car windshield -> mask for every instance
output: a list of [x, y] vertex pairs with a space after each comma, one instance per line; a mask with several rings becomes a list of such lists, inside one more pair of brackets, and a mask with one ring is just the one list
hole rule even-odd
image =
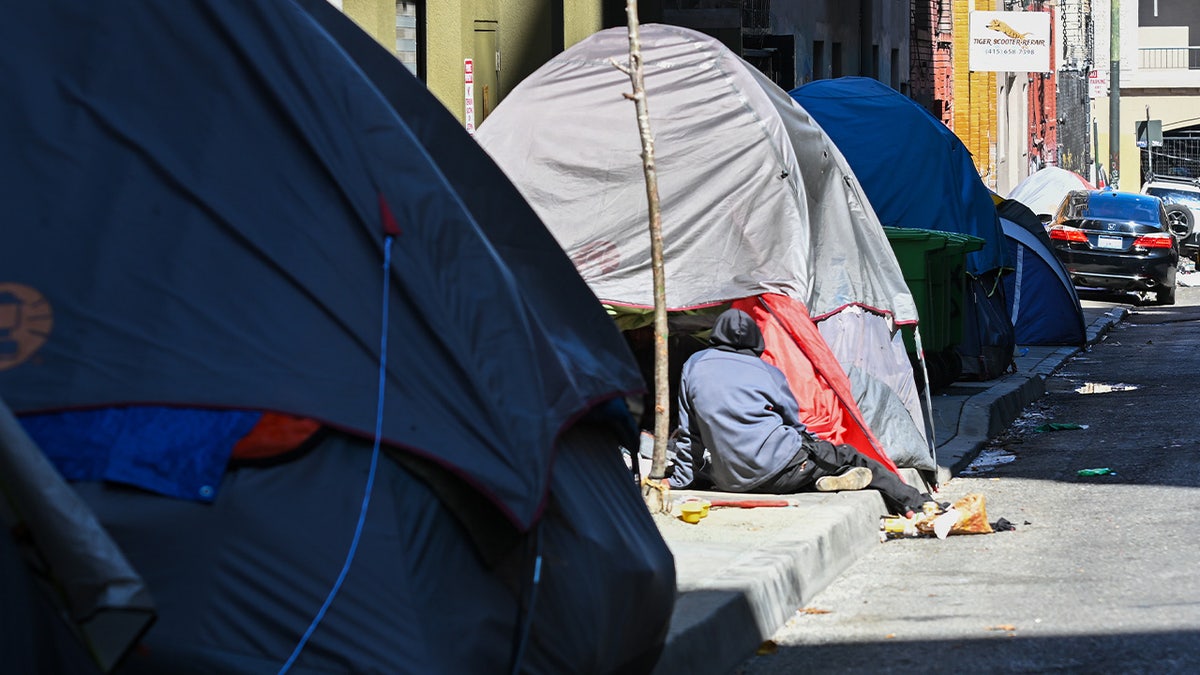
[[1073, 208], [1069, 208], [1069, 218], [1076, 219], [1131, 221], [1157, 226], [1160, 224], [1159, 211], [1161, 204], [1158, 200], [1149, 198], [1133, 199], [1126, 198], [1116, 199], [1102, 195], [1094, 195], [1084, 203], [1072, 204]]
[[1182, 204], [1191, 207], [1200, 207], [1200, 192], [1190, 191], [1159, 187], [1149, 187], [1145, 190], [1148, 194], [1161, 198], [1164, 202]]

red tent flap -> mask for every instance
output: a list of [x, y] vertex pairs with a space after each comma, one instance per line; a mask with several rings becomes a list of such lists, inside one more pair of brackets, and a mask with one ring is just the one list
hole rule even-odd
[[897, 468], [866, 423], [853, 397], [849, 379], [801, 302], [783, 295], [764, 294], [735, 301], [731, 305], [748, 313], [756, 322], [763, 334], [766, 348], [762, 358], [782, 370], [800, 407], [800, 418], [811, 432], [823, 439], [836, 444], [849, 444], [862, 454], [876, 460], [895, 473]]

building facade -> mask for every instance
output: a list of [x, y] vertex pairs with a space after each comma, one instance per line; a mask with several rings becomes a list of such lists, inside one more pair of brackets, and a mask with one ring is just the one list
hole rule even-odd
[[[612, 18], [612, 0], [524, 0], [517, 2], [498, 0], [329, 0], [369, 34], [396, 55], [468, 129], [478, 125], [517, 84], [560, 51], [604, 27], [605, 17]], [[624, 22], [623, 10], [618, 20]]]
[[[1200, 4], [1192, 0], [1120, 0], [1118, 23], [1113, 31], [1110, 0], [1091, 0], [1095, 30], [1095, 71], [1104, 83], [1093, 89], [1092, 114], [1096, 122], [1098, 153], [1097, 162], [1105, 174], [1117, 174], [1115, 183], [1123, 190], [1139, 191], [1152, 156], [1156, 173], [1168, 173], [1188, 177], [1200, 177], [1200, 59]], [[1136, 130], [1139, 122], [1149, 119], [1161, 120], [1164, 139], [1163, 147], [1139, 148]], [[1111, 67], [1114, 45], [1119, 65], [1117, 128], [1115, 143], [1110, 141], [1112, 84], [1107, 75]]]
[[[1075, 114], [1089, 70], [1097, 63], [1086, 40], [1071, 37], [1089, 30], [1093, 15], [1083, 9], [1108, 0], [752, 0], [639, 0], [640, 22], [682, 25], [714, 36], [787, 90], [814, 80], [852, 75], [874, 78], [913, 98], [954, 131], [969, 149], [986, 184], [1003, 194], [1033, 170], [1050, 164], [1078, 170], [1091, 161], [1088, 130], [1096, 109]], [[403, 62], [468, 129], [478, 126], [518, 83], [559, 52], [599, 30], [626, 24], [624, 0], [330, 0]], [[968, 60], [968, 18], [972, 11], [1045, 11], [1055, 16], [1055, 62], [1069, 71], [1064, 78], [1053, 67], [1049, 73], [1002, 73], [970, 71]]]

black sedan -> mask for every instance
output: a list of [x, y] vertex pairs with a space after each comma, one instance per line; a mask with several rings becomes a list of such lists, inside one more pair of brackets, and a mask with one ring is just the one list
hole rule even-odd
[[1175, 303], [1176, 274], [1179, 257], [1179, 240], [1189, 232], [1172, 232], [1161, 200], [1153, 196], [1108, 190], [1079, 190], [1070, 192], [1062, 203], [1048, 231], [1056, 256], [1061, 260], [1077, 287], [1154, 293], [1157, 304], [1170, 305]]

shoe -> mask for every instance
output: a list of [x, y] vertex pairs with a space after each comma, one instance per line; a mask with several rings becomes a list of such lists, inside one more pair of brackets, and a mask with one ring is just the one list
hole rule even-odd
[[836, 475], [825, 476], [818, 478], [815, 484], [817, 491], [827, 492], [838, 491], [860, 490], [867, 487], [873, 478], [871, 470], [865, 467], [850, 467]]

